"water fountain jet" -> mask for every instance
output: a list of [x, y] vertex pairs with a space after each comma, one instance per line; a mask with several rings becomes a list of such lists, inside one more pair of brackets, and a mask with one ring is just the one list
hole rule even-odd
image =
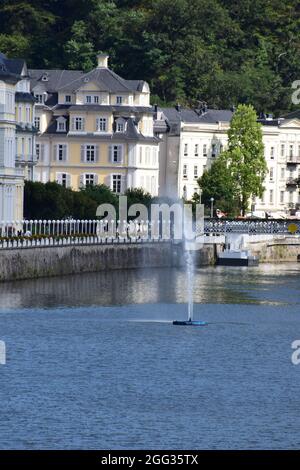
[[194, 291], [194, 256], [193, 256], [195, 252], [192, 248], [192, 246], [185, 242], [185, 256], [187, 273], [188, 293], [188, 320], [177, 320], [173, 321], [173, 325], [186, 326], [204, 326], [208, 323], [204, 321], [194, 320], [193, 316], [194, 310], [193, 289]]

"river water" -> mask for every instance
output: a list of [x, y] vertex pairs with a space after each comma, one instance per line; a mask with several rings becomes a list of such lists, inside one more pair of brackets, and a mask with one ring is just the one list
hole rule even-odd
[[190, 327], [172, 326], [172, 319], [187, 319], [187, 291], [184, 272], [176, 269], [118, 271], [0, 284], [0, 339], [6, 343], [7, 365], [0, 365], [0, 449], [179, 449], [300, 448], [299, 420], [300, 366], [293, 365], [291, 343], [300, 337], [300, 264], [279, 264], [248, 268], [233, 268], [215, 267], [197, 270], [195, 274], [194, 318], [209, 322], [205, 327]]

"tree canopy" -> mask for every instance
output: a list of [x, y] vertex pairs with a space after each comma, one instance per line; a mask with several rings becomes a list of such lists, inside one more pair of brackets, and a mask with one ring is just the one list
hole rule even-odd
[[[199, 180], [199, 185], [202, 191], [201, 196], [201, 203], [208, 209], [210, 210], [211, 198], [214, 198], [214, 205], [215, 209], [218, 209], [225, 213], [228, 217], [234, 217], [238, 214], [239, 208], [238, 199], [237, 197], [235, 183], [232, 177], [232, 174], [226, 163], [225, 159], [219, 158], [214, 161], [210, 169], [204, 172], [202, 176]], [[194, 202], [200, 203], [200, 197], [195, 194], [194, 198]]]
[[259, 111], [280, 113], [293, 109], [291, 98], [291, 83], [300, 78], [300, 9], [298, 0], [238, 0], [155, 0], [2, 0], [0, 7], [0, 50], [12, 57], [24, 57], [31, 68], [66, 68], [87, 70], [96, 64], [96, 52], [109, 52], [111, 67], [124, 78], [148, 80], [155, 100], [159, 103], [194, 105], [197, 100], [206, 101], [209, 106], [228, 107], [240, 103], [251, 104]]
[[199, 185], [203, 192], [203, 202], [207, 204], [210, 197], [214, 198], [219, 209], [230, 213], [230, 215], [236, 215], [239, 211], [243, 216], [247, 210], [251, 200], [262, 196], [264, 189], [263, 185], [267, 170], [267, 167], [264, 155], [264, 145], [263, 145], [261, 124], [258, 123], [256, 113], [254, 109], [251, 105], [239, 105], [232, 118], [228, 132], [228, 147], [218, 158], [213, 164], [210, 169], [205, 172], [199, 180]]
[[[97, 207], [102, 204], [112, 204], [115, 208], [118, 215], [119, 208], [119, 198], [110, 188], [103, 184], [97, 185], [90, 185], [77, 191], [65, 187], [55, 182], [43, 183], [39, 182], [25, 181], [24, 202], [24, 215], [26, 219], [31, 220], [39, 219], [44, 220], [55, 220], [68, 218], [79, 219], [95, 219]], [[128, 208], [134, 204], [143, 204], [149, 207], [154, 200], [151, 195], [141, 188], [135, 188], [126, 190]]]

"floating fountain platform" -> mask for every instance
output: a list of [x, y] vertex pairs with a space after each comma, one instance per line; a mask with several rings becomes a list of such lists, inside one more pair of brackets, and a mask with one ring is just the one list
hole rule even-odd
[[189, 320], [183, 321], [175, 321], [177, 320], [173, 321], [173, 325], [184, 326], [204, 326], [208, 325], [208, 323], [204, 321]]

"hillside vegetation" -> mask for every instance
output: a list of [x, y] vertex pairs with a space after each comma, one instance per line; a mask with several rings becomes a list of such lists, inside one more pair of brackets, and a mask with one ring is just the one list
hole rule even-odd
[[259, 111], [279, 113], [293, 109], [291, 98], [291, 83], [300, 78], [300, 9], [298, 0], [113, 0], [2, 0], [0, 6], [0, 50], [10, 56], [24, 57], [31, 68], [66, 68], [90, 70], [95, 64], [97, 51], [109, 52], [111, 67], [124, 78], [144, 79], [149, 82], [153, 95], [152, 101], [168, 104], [179, 102], [184, 105], [195, 105], [198, 100], [205, 100], [210, 106], [227, 107], [241, 103], [250, 103]]

